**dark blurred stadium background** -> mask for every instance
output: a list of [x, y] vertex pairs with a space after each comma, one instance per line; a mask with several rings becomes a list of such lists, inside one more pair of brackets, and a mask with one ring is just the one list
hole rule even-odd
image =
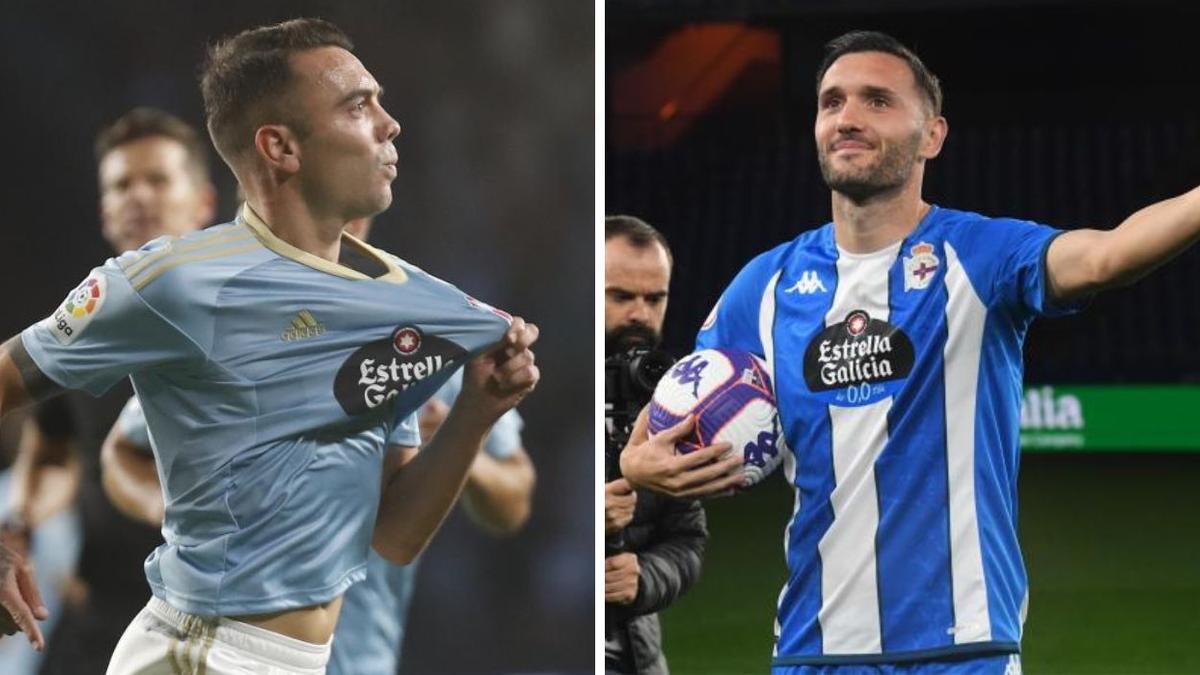
[[[697, 327], [735, 272], [754, 255], [829, 219], [829, 196], [818, 171], [812, 139], [816, 70], [826, 41], [850, 29], [886, 30], [916, 50], [943, 82], [950, 133], [942, 155], [926, 168], [925, 199], [957, 208], [1030, 219], [1064, 227], [1112, 227], [1138, 208], [1200, 184], [1200, 120], [1194, 31], [1200, 16], [1193, 3], [1129, 2], [807, 0], [608, 0], [606, 19], [606, 212], [636, 214], [664, 231], [677, 257], [665, 340], [676, 355], [688, 352]], [[1200, 504], [1195, 487], [1200, 477], [1200, 397], [1195, 386], [1200, 377], [1200, 251], [1192, 250], [1133, 287], [1105, 293], [1078, 317], [1036, 323], [1027, 341], [1020, 526], [1032, 592], [1023, 650], [1026, 673], [1200, 673], [1200, 658], [1191, 644], [1200, 633]], [[793, 498], [783, 479], [775, 478], [745, 495], [708, 503], [712, 541], [699, 586], [664, 615], [667, 652], [676, 674], [764, 672], [769, 662], [774, 606], [784, 578], [781, 535]]]
[[[5, 338], [49, 313], [88, 271], [111, 255], [99, 232], [96, 170], [91, 148], [95, 131], [135, 105], [159, 106], [202, 128], [203, 118], [196, 74], [207, 43], [251, 26], [301, 16], [322, 16], [340, 25], [355, 40], [358, 55], [388, 91], [385, 104], [402, 125], [394, 206], [377, 219], [372, 241], [478, 296], [542, 325], [538, 356], [544, 375], [539, 391], [520, 409], [526, 420], [524, 439], [539, 472], [533, 517], [524, 532], [509, 541], [490, 540], [455, 513], [423, 560], [404, 655], [405, 673], [590, 672], [594, 654], [594, 418], [592, 408], [594, 157], [594, 9], [591, 3], [526, 0], [505, 3], [284, 1], [227, 3], [102, 0], [95, 2], [7, 2], [0, 26], [0, 112], [4, 133], [0, 275], [5, 296], [0, 328]], [[236, 207], [233, 178], [214, 156], [214, 178], [221, 192], [219, 220], [229, 220]]]

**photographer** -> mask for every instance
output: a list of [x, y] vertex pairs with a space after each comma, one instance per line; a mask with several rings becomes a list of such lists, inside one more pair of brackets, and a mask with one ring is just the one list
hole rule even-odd
[[638, 411], [648, 402], [659, 377], [671, 366], [671, 358], [658, 351], [666, 308], [672, 259], [666, 241], [659, 232], [641, 220], [627, 216], [609, 216], [605, 223], [605, 328], [606, 384], [605, 585], [606, 616], [605, 673], [665, 674], [669, 671], [661, 647], [661, 634], [657, 612], [667, 607], [697, 580], [707, 535], [704, 512], [698, 501], [681, 501], [633, 488], [620, 474], [618, 460]]

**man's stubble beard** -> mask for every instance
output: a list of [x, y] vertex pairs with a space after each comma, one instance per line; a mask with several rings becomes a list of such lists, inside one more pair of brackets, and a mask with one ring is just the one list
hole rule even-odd
[[875, 163], [861, 169], [852, 169], [848, 171], [836, 172], [830, 161], [826, 150], [822, 149], [817, 154], [822, 177], [831, 191], [839, 193], [857, 203], [863, 203], [881, 194], [893, 192], [905, 185], [909, 179], [916, 164], [922, 135], [918, 129], [907, 141], [887, 148]]

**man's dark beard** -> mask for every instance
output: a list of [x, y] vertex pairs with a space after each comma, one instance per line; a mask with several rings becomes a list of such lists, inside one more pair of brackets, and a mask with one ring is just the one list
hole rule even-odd
[[912, 172], [921, 138], [919, 131], [910, 139], [910, 143], [902, 146], [894, 146], [881, 157], [877, 166], [868, 169], [867, 174], [834, 174], [825, 151], [819, 152], [818, 158], [822, 176], [829, 189], [844, 195], [855, 203], [863, 203], [878, 195], [894, 191], [903, 186]]
[[661, 335], [645, 324], [635, 322], [623, 325], [605, 333], [605, 354], [606, 358], [626, 351], [634, 346], [657, 347], [661, 341]]

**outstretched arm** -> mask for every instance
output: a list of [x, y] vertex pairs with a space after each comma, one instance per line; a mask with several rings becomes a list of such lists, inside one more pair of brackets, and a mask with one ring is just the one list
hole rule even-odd
[[421, 452], [407, 462], [394, 459], [410, 450], [401, 448], [394, 451], [385, 468], [383, 492], [375, 528], [373, 546], [381, 556], [396, 564], [408, 564], [423, 550], [460, 494], [474, 459], [487, 433], [499, 417], [512, 408], [535, 386], [539, 375], [530, 346], [537, 340], [538, 328], [516, 317], [500, 344], [466, 364], [463, 389], [445, 422]]
[[[15, 628], [25, 632], [31, 643], [39, 651], [44, 648], [44, 638], [35, 620], [44, 620], [48, 615], [35, 583], [32, 566], [18, 553], [0, 543], [0, 631], [10, 634]], [[0, 345], [0, 417], [22, 406], [51, 394], [58, 389], [33, 363], [17, 336]]]
[[1068, 301], [1108, 288], [1129, 284], [1141, 278], [1183, 251], [1200, 238], [1200, 187], [1184, 194], [1152, 204], [1132, 214], [1114, 229], [1105, 231], [1085, 229], [1069, 231], [1057, 237], [1050, 245], [1046, 262], [1048, 289], [1052, 297], [1061, 301]]

